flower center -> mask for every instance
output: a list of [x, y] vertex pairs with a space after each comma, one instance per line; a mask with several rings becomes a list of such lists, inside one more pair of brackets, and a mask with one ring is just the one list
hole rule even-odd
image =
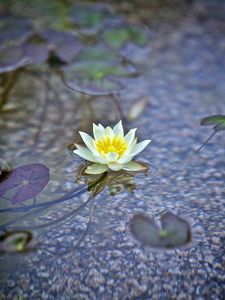
[[127, 143], [123, 137], [121, 136], [115, 136], [112, 138], [111, 138], [107, 136], [103, 136], [101, 139], [97, 140], [95, 145], [97, 150], [101, 155], [105, 157], [107, 153], [112, 152], [118, 153], [119, 157], [126, 151], [128, 147]]

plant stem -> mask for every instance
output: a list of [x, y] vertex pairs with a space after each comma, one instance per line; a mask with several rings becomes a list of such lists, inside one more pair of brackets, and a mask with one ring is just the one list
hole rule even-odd
[[18, 70], [17, 70], [5, 75], [7, 76], [7, 77], [6, 81], [5, 86], [3, 89], [2, 93], [0, 95], [0, 111], [1, 111], [3, 107], [6, 103], [9, 95], [15, 84], [18, 78], [19, 72]]

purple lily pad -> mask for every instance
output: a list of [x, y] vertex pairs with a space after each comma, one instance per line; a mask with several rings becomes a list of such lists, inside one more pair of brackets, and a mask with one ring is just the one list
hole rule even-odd
[[42, 37], [47, 40], [49, 52], [53, 50], [58, 57], [62, 60], [66, 62], [70, 62], [80, 51], [82, 47], [80, 42], [78, 38], [73, 34], [70, 32], [57, 31], [49, 29], [44, 31], [41, 34]]
[[23, 47], [25, 55], [30, 58], [31, 62], [39, 64], [47, 61], [52, 54], [60, 61], [64, 63], [72, 62], [71, 61], [80, 51], [82, 46], [79, 40], [75, 35], [70, 32], [56, 31], [51, 29], [47, 29], [39, 33], [35, 33], [24, 43]]
[[48, 59], [49, 52], [47, 44], [47, 40], [45, 39], [39, 34], [34, 33], [23, 45], [24, 53], [26, 56], [30, 58], [31, 62], [36, 64], [40, 64], [44, 62]]
[[18, 204], [23, 202], [34, 197], [42, 191], [47, 184], [49, 180], [50, 175], [49, 174], [49, 170], [46, 166], [42, 164], [34, 163], [35, 164], [30, 164], [19, 167], [12, 170], [10, 176], [4, 181], [0, 185], [0, 197], [4, 195], [11, 190], [12, 194], [11, 199], [10, 198], [12, 204]]
[[28, 19], [19, 17], [11, 16], [1, 16], [0, 19], [0, 43], [1, 47], [5, 45], [10, 42], [11, 43], [13, 42], [14, 44], [19, 42], [27, 38], [32, 32], [32, 27], [31, 23]]
[[138, 213], [133, 216], [130, 221], [129, 226], [130, 232], [136, 241], [143, 245], [147, 247], [153, 248], [164, 249], [171, 249], [184, 246], [191, 242], [191, 229], [189, 224], [186, 220], [181, 217], [170, 212], [167, 212], [162, 215], [160, 219], [160, 223], [156, 221], [149, 216], [142, 213]]
[[6, 47], [1, 50], [0, 51], [0, 74], [9, 72], [14, 71], [24, 66], [29, 63], [29, 59], [25, 56], [24, 55], [23, 51], [21, 46], [8, 46], [10, 47]]

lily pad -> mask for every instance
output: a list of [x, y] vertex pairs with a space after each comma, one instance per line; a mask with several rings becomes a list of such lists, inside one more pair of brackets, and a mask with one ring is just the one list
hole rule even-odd
[[1, 17], [0, 18], [0, 47], [6, 46], [8, 44], [12, 44], [14, 45], [19, 43], [23, 41], [29, 36], [31, 35], [33, 29], [31, 23], [28, 19], [14, 16], [3, 16]]
[[26, 165], [13, 169], [7, 179], [0, 183], [0, 197], [6, 195], [9, 197], [12, 204], [18, 204], [23, 202], [34, 197], [42, 191], [47, 184], [49, 180], [49, 170], [46, 166], [42, 164], [35, 163], [33, 164]]
[[23, 50], [21, 46], [9, 46], [0, 50], [0, 74], [9, 72], [14, 71], [24, 66], [29, 63], [29, 59], [25, 56]]
[[70, 32], [58, 31], [49, 29], [40, 33], [36, 33], [31, 36], [23, 45], [25, 54], [30, 58], [33, 63], [42, 63], [48, 60], [50, 56], [54, 53], [55, 57], [56, 57], [63, 62], [66, 63], [70, 62], [81, 50], [81, 44], [79, 40], [75, 35]]
[[104, 20], [108, 19], [110, 17], [110, 13], [106, 6], [105, 6], [101, 4], [97, 4], [95, 3], [94, 5], [88, 4], [76, 4], [71, 10], [70, 16], [70, 20], [84, 33], [91, 34], [95, 34], [98, 30], [103, 24]]
[[159, 231], [159, 236], [164, 239], [162, 239], [162, 243], [165, 247], [170, 248], [187, 244], [191, 239], [191, 232], [190, 227], [187, 221], [180, 217], [170, 212], [167, 212], [161, 216], [162, 231]]
[[130, 43], [135, 44], [141, 47], [145, 46], [147, 44], [148, 38], [146, 33], [144, 29], [143, 29], [139, 26], [135, 24], [131, 24], [125, 23], [123, 24], [115, 25], [110, 27], [106, 29], [103, 36], [106, 43], [110, 46], [115, 49], [119, 49], [123, 48], [126, 44]]
[[31, 232], [26, 230], [13, 230], [15, 231], [10, 231], [5, 233], [0, 236], [0, 254], [10, 254], [23, 253], [32, 250], [31, 244], [33, 239], [33, 236]]
[[218, 131], [221, 130], [225, 130], [225, 115], [214, 115], [207, 117], [203, 118], [200, 122], [201, 126], [210, 126], [215, 125], [214, 129]]
[[76, 90], [82, 91], [92, 95], [98, 95], [116, 92], [121, 90], [123, 86], [122, 81], [123, 79], [131, 77], [136, 76], [136, 70], [131, 68], [127, 64], [126, 66], [117, 58], [116, 60], [114, 52], [110, 58], [110, 51], [101, 47], [95, 47], [87, 50], [78, 57], [76, 63], [63, 67], [65, 78], [67, 85]]
[[134, 215], [130, 221], [129, 229], [134, 238], [140, 242], [144, 245], [155, 247], [157, 247], [159, 243], [158, 231], [158, 227], [154, 220], [150, 218], [150, 217], [140, 213]]
[[47, 44], [47, 40], [45, 39], [40, 35], [35, 33], [23, 44], [23, 47], [25, 55], [30, 58], [31, 62], [36, 64], [40, 64], [44, 62], [48, 59], [49, 51]]
[[191, 231], [190, 226], [186, 220], [170, 212], [166, 212], [166, 213], [162, 215], [160, 220], [160, 224], [155, 221], [150, 217], [144, 214], [140, 213], [134, 215], [131, 219], [129, 225], [129, 229], [133, 237], [144, 246], [149, 247], [163, 249], [169, 249], [179, 247], [185, 245], [191, 241]]
[[80, 42], [78, 38], [72, 33], [71, 32], [57, 31], [50, 29], [43, 31], [41, 34], [42, 37], [48, 41], [48, 47], [50, 50], [54, 50], [55, 54], [62, 60], [66, 62], [69, 62], [81, 51], [82, 47]]

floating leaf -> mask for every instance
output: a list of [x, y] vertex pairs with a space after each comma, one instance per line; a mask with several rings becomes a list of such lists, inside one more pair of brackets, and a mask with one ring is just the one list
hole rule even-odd
[[57, 31], [49, 29], [44, 31], [41, 34], [42, 37], [48, 41], [48, 47], [50, 50], [54, 50], [55, 54], [62, 60], [66, 62], [70, 62], [81, 50], [82, 46], [79, 40], [75, 35], [70, 32]]
[[110, 51], [101, 47], [95, 47], [87, 50], [82, 53], [78, 58], [76, 63], [63, 67], [65, 78], [67, 85], [73, 89], [90, 94], [95, 95], [107, 94], [111, 93], [116, 92], [122, 89], [123, 85], [121, 84], [122, 79], [128, 78], [136, 75], [136, 70], [132, 70], [129, 66], [124, 66], [118, 58], [116, 60], [114, 52], [110, 58]]
[[110, 17], [110, 13], [108, 9], [104, 5], [95, 3], [94, 5], [88, 4], [77, 4], [71, 9], [70, 18], [73, 23], [76, 24], [83, 33], [91, 34], [95, 34], [99, 28], [103, 25], [103, 21], [109, 18]]
[[27, 19], [19, 17], [13, 16], [4, 16], [0, 17], [0, 48], [6, 45], [7, 44], [12, 44], [14, 45], [25, 40], [27, 37], [31, 35], [32, 31], [32, 27], [31, 22]]
[[107, 44], [112, 47], [116, 49], [120, 49], [124, 46], [129, 43], [132, 43], [137, 45], [141, 47], [145, 46], [147, 43], [147, 37], [146, 32], [142, 28], [137, 25], [125, 23], [123, 24], [117, 24], [110, 27], [107, 27], [105, 32], [104, 33], [104, 39]]
[[225, 130], [225, 121], [224, 123], [220, 123], [216, 125], [215, 125], [213, 129], [216, 131], [220, 131]]
[[196, 151], [198, 152], [213, 138], [215, 134], [219, 131], [225, 130], [225, 115], [214, 115], [207, 117], [204, 118], [200, 121], [200, 125], [205, 126], [210, 126], [214, 125], [213, 129], [214, 131], [207, 139]]
[[224, 124], [225, 126], [225, 115], [211, 115], [213, 116], [206, 117], [201, 120], [200, 123], [201, 126], [208, 126], [220, 124]]
[[24, 54], [28, 57], [29, 57], [32, 63], [40, 64], [44, 62], [48, 59], [49, 51], [47, 44], [47, 40], [44, 38], [39, 34], [35, 33], [23, 44]]
[[25, 165], [12, 170], [10, 176], [8, 176], [6, 180], [0, 183], [0, 197], [8, 193], [10, 194], [10, 199], [12, 204], [16, 204], [21, 203], [25, 201], [34, 197], [42, 191], [47, 184], [49, 180], [49, 170], [46, 166], [42, 164], [35, 163], [33, 164]]
[[180, 217], [170, 212], [166, 212], [166, 213], [162, 215], [160, 220], [162, 224], [157, 224], [153, 219], [146, 215], [141, 213], [135, 214], [131, 219], [129, 224], [129, 228], [131, 233], [136, 240], [145, 246], [156, 248], [164, 248], [168, 249], [178, 247], [185, 245], [191, 241], [191, 232], [190, 227], [187, 221]]
[[33, 249], [32, 240], [33, 242], [33, 236], [31, 232], [26, 230], [13, 230], [15, 231], [10, 231], [5, 233], [0, 236], [0, 254], [11, 254], [22, 253], [30, 251]]
[[23, 46], [25, 55], [30, 58], [33, 63], [42, 63], [48, 59], [54, 54], [54, 56], [64, 63], [70, 62], [81, 50], [81, 44], [78, 38], [74, 36], [71, 32], [58, 31], [49, 29], [42, 32], [33, 34], [26, 42]]

